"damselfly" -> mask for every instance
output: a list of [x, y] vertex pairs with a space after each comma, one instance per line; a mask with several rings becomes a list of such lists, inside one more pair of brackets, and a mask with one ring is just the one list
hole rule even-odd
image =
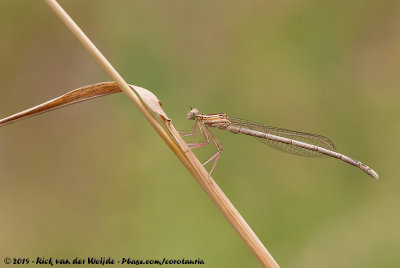
[[[196, 121], [191, 132], [185, 134], [182, 136], [203, 135], [206, 142], [198, 143], [189, 143], [190, 149], [202, 147], [209, 144], [211, 140], [216, 144], [217, 151], [213, 156], [204, 163], [204, 165], [215, 159], [210, 172], [213, 171], [220, 156], [223, 148], [219, 141], [209, 129], [210, 127], [224, 129], [236, 134], [239, 133], [252, 136], [264, 143], [282, 151], [298, 155], [310, 157], [334, 157], [359, 168], [371, 176], [378, 179], [378, 174], [371, 168], [359, 161], [339, 153], [337, 153], [334, 144], [326, 137], [319, 135], [266, 126], [238, 118], [231, 117], [223, 113], [209, 114], [201, 114], [198, 109], [191, 109], [186, 118]], [[198, 126], [200, 133], [194, 132]]]

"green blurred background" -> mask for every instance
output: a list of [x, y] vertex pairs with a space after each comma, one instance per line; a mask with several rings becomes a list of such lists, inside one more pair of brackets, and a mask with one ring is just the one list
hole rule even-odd
[[[334, 141], [339, 151], [363, 162], [377, 170], [382, 180], [374, 180], [356, 168], [337, 160], [296, 157], [270, 148], [249, 137], [214, 131], [226, 148], [212, 176], [217, 182], [282, 267], [400, 267], [399, 150], [400, 78], [400, 2], [396, 0], [370, 1], [190, 1], [126, 1], [71, 0], [59, 1], [128, 82], [147, 88], [156, 94], [177, 128], [189, 129], [193, 123], [185, 119], [190, 105], [205, 113], [223, 112], [265, 124], [325, 135]], [[204, 259], [208, 267], [258, 267], [259, 263], [195, 181], [125, 96], [118, 94], [69, 107], [10, 125], [0, 129], [0, 238], [1, 264], [4, 257], [73, 257], [104, 256], [141, 258]], [[0, 5], [0, 79], [0, 116], [5, 117], [85, 85], [111, 80], [43, 1], [1, 0]], [[194, 151], [204, 161], [215, 149]]]

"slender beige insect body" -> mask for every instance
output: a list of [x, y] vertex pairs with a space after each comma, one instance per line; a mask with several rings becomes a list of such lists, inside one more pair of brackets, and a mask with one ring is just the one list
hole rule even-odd
[[188, 115], [188, 119], [197, 120], [192, 132], [186, 135], [193, 135], [196, 127], [198, 126], [206, 141], [205, 143], [196, 143], [190, 144], [193, 148], [197, 148], [209, 144], [211, 138], [216, 145], [218, 150], [216, 154], [211, 157], [205, 164], [215, 158], [211, 172], [212, 172], [223, 148], [221, 144], [208, 128], [209, 127], [224, 129], [236, 134], [239, 133], [255, 137], [267, 144], [284, 151], [295, 154], [306, 156], [317, 157], [326, 156], [336, 158], [359, 168], [372, 177], [379, 179], [377, 172], [361, 162], [339, 153], [335, 152], [335, 147], [329, 139], [323, 136], [319, 135], [294, 131], [272, 127], [265, 126], [245, 120], [229, 117], [225, 114], [221, 113], [213, 114], [200, 114], [197, 109], [192, 109]]

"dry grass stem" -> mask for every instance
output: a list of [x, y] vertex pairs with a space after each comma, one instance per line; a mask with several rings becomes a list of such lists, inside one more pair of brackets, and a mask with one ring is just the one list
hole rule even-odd
[[[240, 214], [211, 177], [203, 166], [191, 151], [176, 130], [171, 121], [162, 109], [160, 103], [155, 95], [144, 89], [134, 86], [130, 87], [108, 61], [69, 16], [55, 0], [44, 0], [46, 2], [84, 46], [116, 82], [107, 82], [89, 86], [78, 89], [38, 106], [32, 108], [4, 119], [0, 120], [0, 126], [25, 118], [86, 100], [123, 91], [139, 110], [143, 115], [200, 185], [226, 218], [255, 255], [264, 267], [279, 267], [273, 258]], [[152, 112], [156, 114], [160, 120], [157, 119]]]
[[[180, 149], [177, 153], [183, 154], [182, 155], [193, 168], [189, 169], [190, 172], [227, 219], [242, 238], [265, 267], [278, 267], [276, 263], [260, 241], [222, 191], [214, 181], [193, 153], [189, 149], [161, 107], [161, 103], [153, 93], [145, 89], [131, 85], [129, 86], [136, 91], [147, 107], [149, 107], [160, 119], [179, 145]], [[72, 91], [39, 105], [0, 120], [0, 127], [24, 119], [50, 111], [95, 98], [121, 92], [121, 90], [115, 82], [104, 82], [91, 85], [85, 86]]]

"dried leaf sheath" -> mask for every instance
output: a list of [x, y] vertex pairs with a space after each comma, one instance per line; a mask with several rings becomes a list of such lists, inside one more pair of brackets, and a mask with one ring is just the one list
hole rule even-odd
[[79, 88], [54, 99], [48, 101], [44, 103], [0, 120], [0, 127], [8, 124], [40, 114], [57, 109], [73, 104], [99, 97], [121, 92], [121, 89], [117, 86], [115, 82], [104, 82]]
[[[69, 105], [112, 94], [122, 92], [116, 82], [102, 82], [99, 83], [82, 87], [67, 93], [61, 96], [34, 107], [28, 109], [0, 120], [0, 127], [14, 122], [50, 111], [64, 107]], [[140, 97], [150, 110], [160, 116], [164, 120], [171, 121], [161, 107], [161, 103], [155, 95], [150, 90], [133, 85], [129, 85]]]

